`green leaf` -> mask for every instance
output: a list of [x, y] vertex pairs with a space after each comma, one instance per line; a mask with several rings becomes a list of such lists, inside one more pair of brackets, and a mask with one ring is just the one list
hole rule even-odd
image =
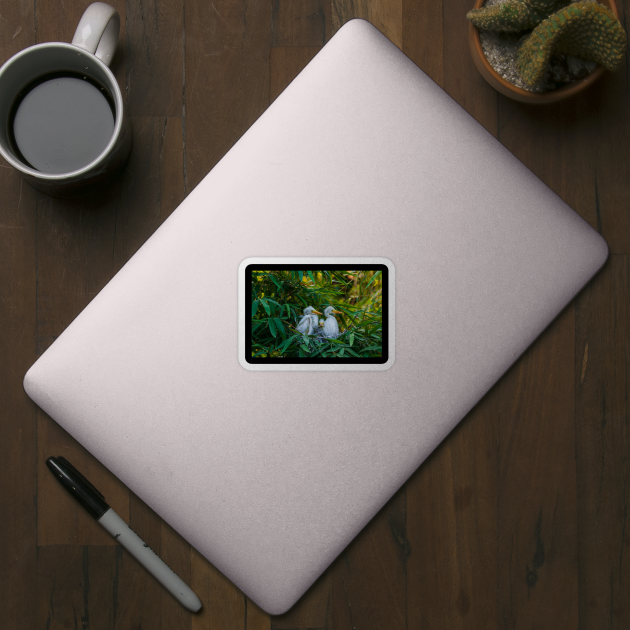
[[282, 308], [282, 306], [276, 301], [272, 299], [267, 297], [266, 300], [267, 301], [274, 304], [281, 310]]
[[284, 337], [286, 334], [282, 321], [278, 318], [275, 318], [274, 321], [277, 329]]
[[352, 350], [348, 348], [347, 351], [349, 353], [353, 356], [359, 358], [360, 358], [360, 355]]
[[343, 312], [352, 322], [355, 326], [358, 325], [358, 324], [354, 316], [345, 308], [341, 306], [337, 305], [336, 307], [335, 305], [335, 310], [339, 310]]
[[254, 317], [257, 311], [259, 302], [258, 300], [254, 300], [254, 301], [252, 304], [252, 310], [251, 314], [252, 318]]
[[307, 273], [309, 277], [313, 283], [314, 285], [315, 283], [315, 279], [311, 270], [307, 270]]
[[338, 355], [340, 357], [344, 356], [345, 350], [346, 349], [342, 347]]
[[303, 277], [303, 272], [299, 270], [297, 271], [298, 275], [298, 280], [301, 284]]
[[263, 306], [268, 316], [269, 314], [270, 316], [270, 308], [266, 301], [262, 298], [260, 298], [260, 302]]
[[301, 345], [300, 348], [305, 352], [309, 352], [309, 348], [305, 345]]
[[295, 336], [290, 336], [292, 337], [287, 338], [279, 348], [280, 354], [283, 354], [287, 349], [290, 345]]
[[274, 320], [270, 318], [268, 321], [270, 331], [274, 338], [277, 336], [276, 326], [275, 325]]
[[349, 345], [352, 346], [354, 342], [354, 332], [351, 332], [349, 335]]
[[376, 272], [372, 277], [366, 286], [365, 289], [367, 289], [372, 283], [381, 273], [380, 269], [379, 271], [376, 271]]
[[273, 275], [270, 274], [269, 277], [274, 283], [278, 288], [280, 290], [282, 290], [282, 286]]

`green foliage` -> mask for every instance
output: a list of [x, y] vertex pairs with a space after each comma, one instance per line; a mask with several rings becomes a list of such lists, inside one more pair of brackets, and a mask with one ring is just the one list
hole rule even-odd
[[517, 59], [517, 65], [519, 72], [526, 83], [533, 85], [542, 79], [547, 69], [550, 58], [555, 53], [565, 53], [598, 63], [610, 70], [614, 70], [620, 65], [625, 53], [626, 43], [626, 35], [615, 15], [607, 8], [595, 2], [583, 1], [567, 6], [545, 20], [533, 30], [520, 47]]
[[567, 0], [507, 0], [501, 3], [469, 11], [467, 17], [472, 24], [483, 30], [507, 33], [516, 33], [533, 29], [524, 39], [518, 50], [517, 69], [526, 84], [533, 86], [543, 79], [552, 56], [558, 53], [570, 55], [598, 63], [609, 70], [614, 70], [620, 65], [625, 53], [627, 41], [625, 32], [616, 16], [606, 7], [596, 2], [585, 0], [567, 5]]
[[[382, 277], [380, 271], [328, 271], [263, 270], [252, 272], [251, 298], [252, 302], [252, 356], [269, 357], [308, 357], [312, 358], [379, 357], [382, 353]], [[298, 333], [295, 327], [303, 315], [303, 309], [310, 305], [322, 313], [327, 306], [332, 306], [344, 315], [336, 315], [341, 333], [337, 339], [318, 339]]]
[[568, 0], [507, 0], [506, 2], [469, 11], [467, 17], [477, 28], [489, 31], [512, 33], [528, 30], [533, 28], [555, 11], [566, 4]]

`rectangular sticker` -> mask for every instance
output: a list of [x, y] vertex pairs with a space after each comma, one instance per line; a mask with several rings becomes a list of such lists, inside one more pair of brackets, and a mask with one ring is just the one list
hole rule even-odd
[[239, 269], [239, 312], [240, 319], [239, 360], [245, 369], [303, 369], [318, 370], [387, 369], [393, 362], [393, 266], [390, 260], [379, 258], [310, 258], [294, 259], [259, 258], [244, 260]]

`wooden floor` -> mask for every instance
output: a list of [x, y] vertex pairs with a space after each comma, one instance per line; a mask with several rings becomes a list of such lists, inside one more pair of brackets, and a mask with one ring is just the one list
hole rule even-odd
[[[4, 161], [0, 167], [0, 626], [10, 630], [123, 629], [260, 630], [299, 628], [411, 630], [471, 628], [630, 629], [630, 371], [630, 73], [627, 63], [584, 95], [562, 104], [537, 108], [512, 102], [494, 92], [479, 76], [468, 53], [465, 15], [473, 0], [165, 0], [115, 0], [122, 19], [121, 48], [112, 66], [126, 98], [134, 132], [133, 153], [124, 175], [104, 193], [69, 203], [34, 192]], [[357, 15], [371, 21], [607, 239], [612, 255], [602, 271], [447, 439], [290, 612], [270, 618], [223, 577], [27, 398], [20, 384], [27, 369], [168, 216], [344, 22]], [[43, 462], [51, 454], [66, 454], [105, 494], [114, 508], [199, 593], [205, 608], [191, 616], [69, 498], [61, 496]], [[0, 0], [0, 63], [29, 44], [70, 40], [86, 2], [75, 0]], [[621, 22], [630, 10], [630, 0], [619, 3]]]

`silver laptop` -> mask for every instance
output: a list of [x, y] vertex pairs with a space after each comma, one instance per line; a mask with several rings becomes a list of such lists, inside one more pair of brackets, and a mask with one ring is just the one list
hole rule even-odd
[[[369, 23], [356, 19], [347, 23], [25, 375], [24, 385], [30, 397], [263, 609], [276, 615], [290, 608], [454, 427], [603, 265], [608, 253], [606, 241]], [[347, 289], [358, 278], [374, 280], [382, 294], [366, 308], [353, 307]], [[290, 300], [297, 290], [308, 293], [323, 322], [302, 320], [308, 303]], [[277, 279], [278, 290], [259, 291], [264, 273]]]

